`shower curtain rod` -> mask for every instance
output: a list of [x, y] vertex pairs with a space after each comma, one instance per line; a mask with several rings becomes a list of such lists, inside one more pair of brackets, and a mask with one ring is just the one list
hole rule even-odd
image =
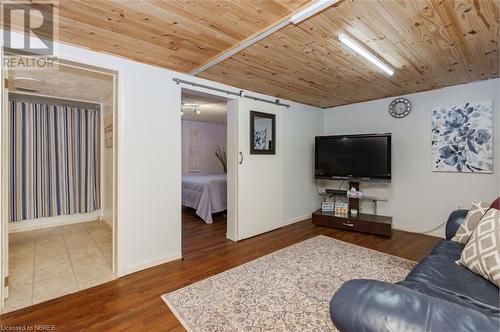
[[274, 101], [261, 98], [253, 96], [247, 95], [245, 93], [242, 89], [238, 92], [212, 87], [210, 86], [197, 83], [184, 80], [177, 78], [173, 78], [173, 81], [177, 84], [184, 83], [182, 84], [187, 84], [192, 86], [199, 87], [216, 91], [224, 93], [254, 100], [285, 107], [288, 108], [291, 106], [288, 104], [281, 103], [279, 99], [277, 99]]
[[23, 101], [34, 102], [47, 103], [64, 106], [70, 106], [100, 111], [102, 105], [98, 103], [84, 101], [80, 100], [70, 99], [45, 95], [41, 94], [20, 92], [8, 92], [8, 100]]

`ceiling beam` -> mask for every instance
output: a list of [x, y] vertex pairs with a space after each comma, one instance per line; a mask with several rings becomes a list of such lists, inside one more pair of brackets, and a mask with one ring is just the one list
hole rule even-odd
[[325, 2], [325, 0], [313, 0], [261, 30], [253, 35], [248, 37], [227, 49], [221, 52], [195, 68], [189, 74], [195, 76], [201, 73], [236, 54], [245, 49], [294, 22], [294, 16], [309, 7], [317, 7], [316, 11], [314, 8], [309, 16], [301, 16], [299, 23], [303, 20], [318, 13], [331, 6], [336, 5], [345, 0], [326, 0], [327, 4], [325, 4], [318, 6], [319, 2]]

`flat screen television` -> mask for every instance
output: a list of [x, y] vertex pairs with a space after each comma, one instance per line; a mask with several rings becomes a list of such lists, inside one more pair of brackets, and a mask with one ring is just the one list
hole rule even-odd
[[375, 180], [390, 181], [391, 177], [391, 133], [384, 134], [345, 135], [333, 136], [324, 136], [316, 137], [315, 142], [315, 177], [318, 179], [349, 180], [368, 181]]

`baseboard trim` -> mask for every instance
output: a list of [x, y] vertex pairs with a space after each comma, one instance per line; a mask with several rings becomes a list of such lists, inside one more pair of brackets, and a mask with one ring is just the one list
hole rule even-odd
[[267, 229], [261, 230], [254, 234], [248, 235], [243, 236], [239, 235], [238, 241], [250, 238], [269, 232], [276, 230], [291, 224], [305, 220], [312, 218], [312, 214], [307, 214], [309, 215], [306, 215], [290, 219], [282, 222], [280, 225], [271, 227]]
[[302, 221], [313, 218], [312, 217], [312, 214], [309, 214], [305, 215], [297, 217], [284, 221], [283, 226], [285, 226]]
[[234, 242], [238, 241], [238, 239], [233, 237], [232, 234], [226, 233], [226, 238], [232, 241], [236, 241]]
[[103, 217], [101, 217], [100, 220], [102, 221], [108, 226], [112, 229], [113, 227], [113, 223], [107, 219]]
[[19, 221], [14, 222], [10, 222], [8, 226], [9, 233], [13, 233], [25, 231], [35, 230], [65, 225], [80, 223], [85, 222], [94, 221], [99, 219], [101, 215], [101, 210], [97, 210], [89, 213], [69, 215], [49, 217]]
[[398, 230], [407, 232], [420, 234], [434, 236], [436, 237], [445, 238], [444, 233], [445, 225], [442, 226], [442, 228], [439, 228], [431, 232], [424, 233], [423, 234], [421, 230], [418, 230], [410, 226], [393, 225], [392, 229], [394, 230]]
[[182, 254], [180, 252], [178, 253], [168, 255], [158, 258], [149, 260], [143, 263], [126, 267], [125, 267], [124, 271], [124, 275], [126, 275], [141, 271], [152, 267], [180, 259], [182, 258]]

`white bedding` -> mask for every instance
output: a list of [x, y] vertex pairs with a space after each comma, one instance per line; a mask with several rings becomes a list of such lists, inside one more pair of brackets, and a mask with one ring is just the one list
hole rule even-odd
[[227, 209], [227, 179], [226, 174], [217, 174], [213, 175], [188, 175], [182, 177], [182, 205], [195, 209], [197, 215], [201, 217], [206, 223], [210, 224], [213, 222], [212, 217], [212, 213], [220, 212]]

